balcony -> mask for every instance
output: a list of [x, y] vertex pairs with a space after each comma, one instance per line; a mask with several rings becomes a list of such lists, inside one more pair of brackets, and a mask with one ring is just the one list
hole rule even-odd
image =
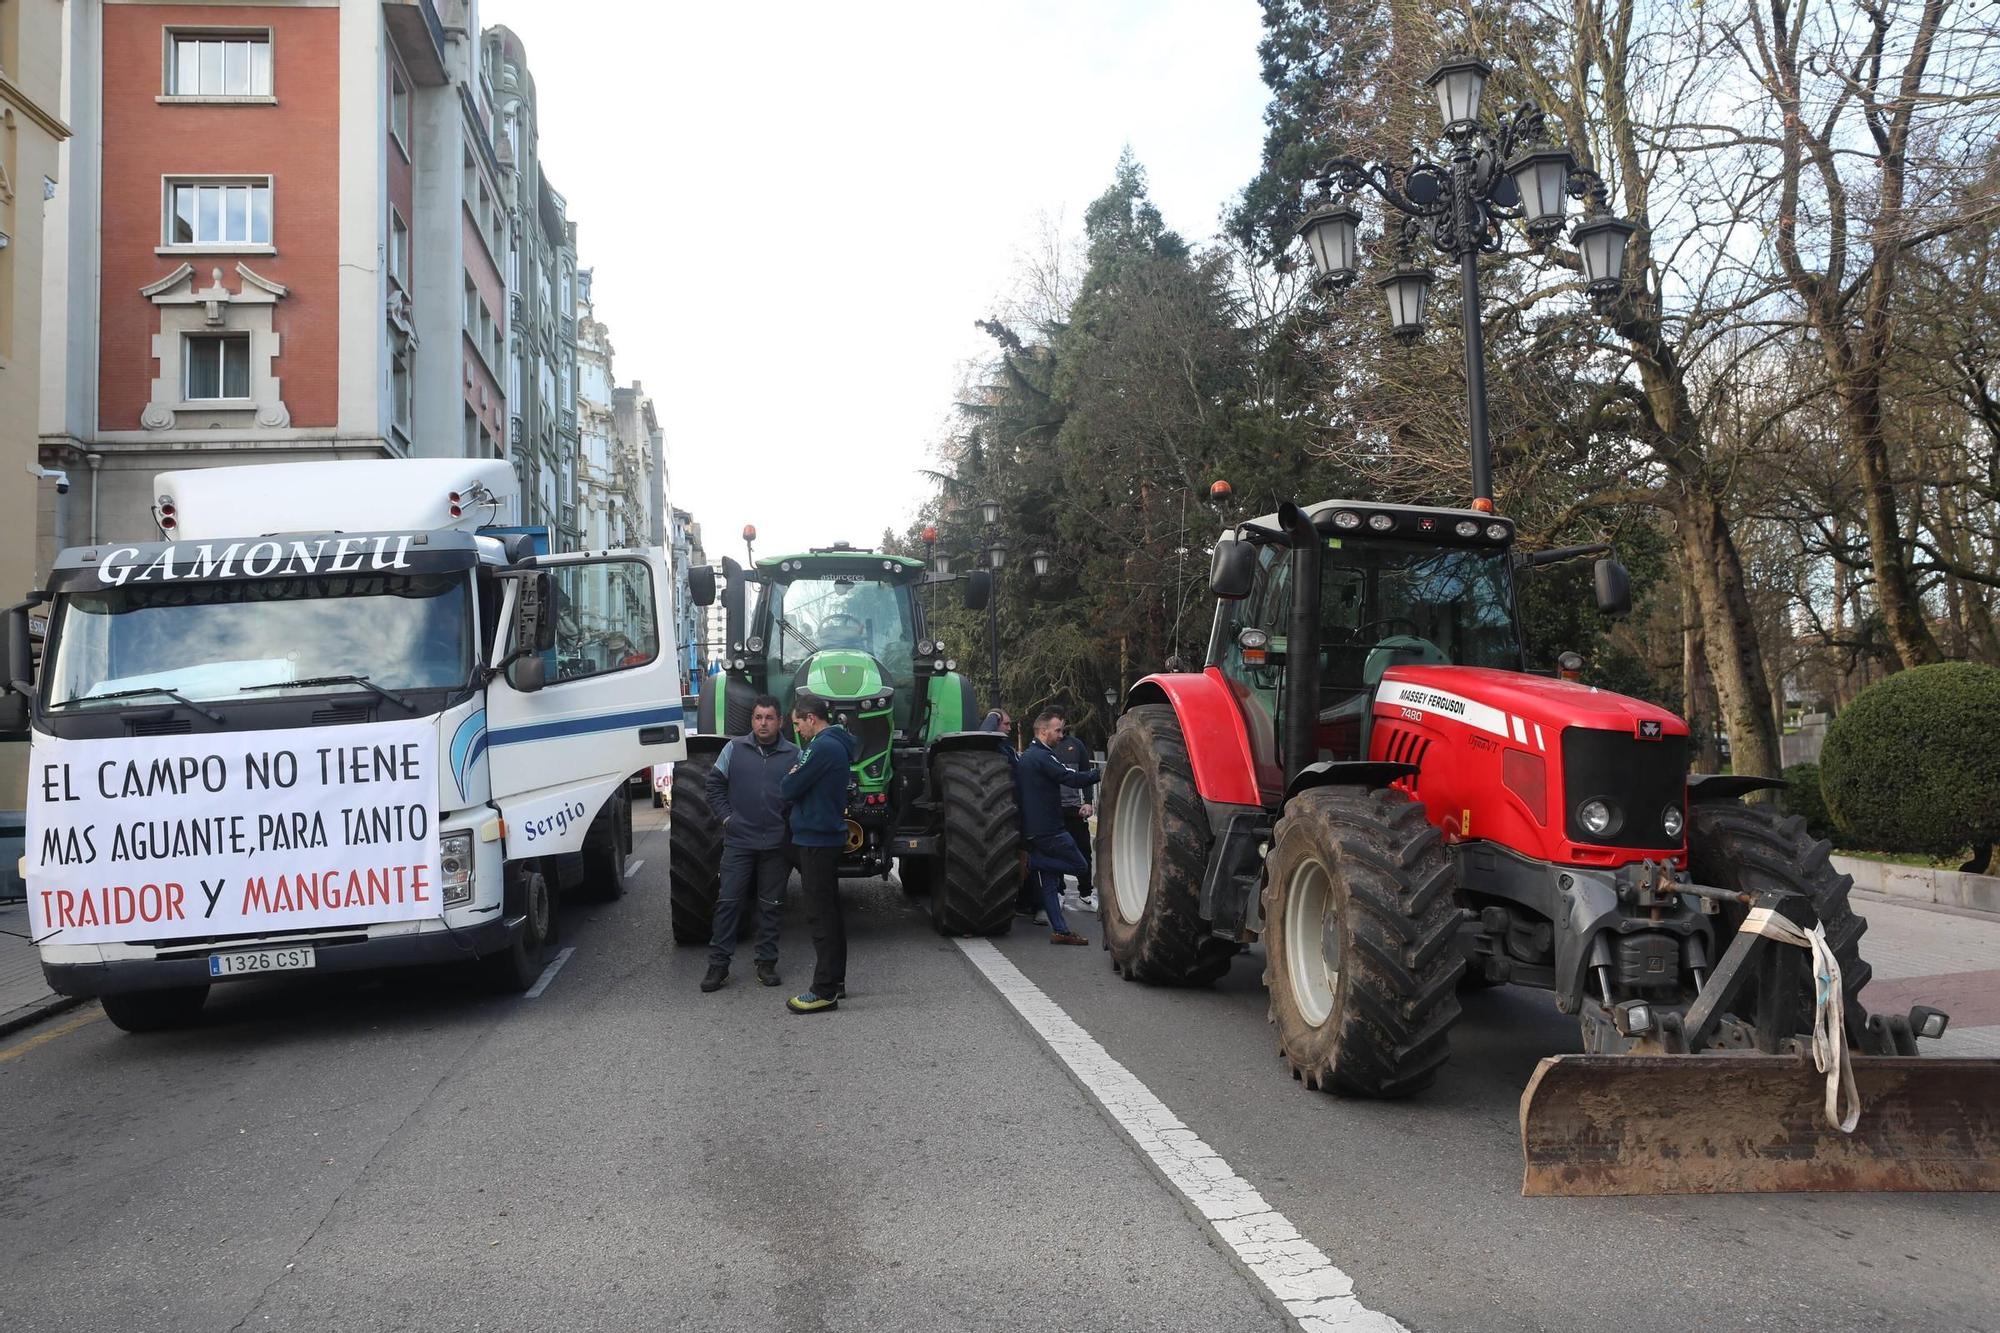
[[386, 26], [410, 76], [418, 85], [441, 86], [448, 82], [444, 53], [446, 37], [443, 23], [432, 0], [383, 0], [382, 9]]

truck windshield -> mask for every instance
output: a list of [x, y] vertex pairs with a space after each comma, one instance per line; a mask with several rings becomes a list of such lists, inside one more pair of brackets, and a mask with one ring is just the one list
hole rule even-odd
[[[349, 675], [391, 691], [461, 687], [468, 683], [474, 659], [470, 577], [464, 573], [293, 578], [111, 587], [68, 595], [62, 602], [48, 705], [83, 707], [124, 691], [163, 687], [192, 700], [243, 699], [277, 692], [290, 682]], [[368, 683], [327, 682], [327, 689], [368, 691]], [[137, 700], [153, 707], [163, 696]]]

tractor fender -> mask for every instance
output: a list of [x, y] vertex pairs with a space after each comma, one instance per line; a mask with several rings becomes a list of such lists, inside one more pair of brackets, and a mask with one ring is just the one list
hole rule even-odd
[[1416, 775], [1420, 770], [1413, 764], [1381, 761], [1321, 761], [1308, 766], [1289, 781], [1285, 793], [1286, 801], [1305, 791], [1320, 787], [1338, 785], [1362, 786], [1371, 789], [1387, 786], [1403, 778]]
[[1690, 774], [1687, 780], [1687, 797], [1690, 802], [1701, 802], [1731, 800], [1758, 790], [1784, 790], [1787, 785], [1783, 780], [1749, 775]]
[[731, 741], [731, 737], [719, 734], [702, 732], [690, 732], [685, 736], [687, 757], [692, 758], [701, 755], [719, 755]]
[[934, 739], [927, 748], [927, 758], [946, 752], [987, 749], [1010, 753], [1012, 747], [1008, 737], [1001, 733], [981, 731], [962, 731], [943, 734]]
[[1222, 674], [1212, 666], [1202, 673], [1158, 673], [1141, 678], [1131, 689], [1125, 706], [1164, 703], [1172, 706], [1182, 730], [1197, 791], [1205, 802], [1257, 807], [1263, 805], [1244, 719]]

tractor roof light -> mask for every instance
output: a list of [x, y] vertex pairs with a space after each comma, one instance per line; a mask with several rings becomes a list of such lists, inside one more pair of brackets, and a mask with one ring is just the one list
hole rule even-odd
[[1373, 532], [1384, 533], [1389, 532], [1394, 526], [1394, 518], [1386, 513], [1377, 513], [1369, 516], [1367, 520], [1367, 525]]
[[1360, 515], [1351, 511], [1339, 511], [1333, 515], [1333, 523], [1336, 528], [1349, 531], [1357, 529], [1362, 525], [1362, 519]]
[[1459, 537], [1468, 539], [1477, 537], [1481, 531], [1478, 523], [1472, 520], [1461, 520], [1455, 526], [1454, 531]]
[[1485, 534], [1491, 541], [1506, 541], [1510, 534], [1507, 526], [1503, 523], [1495, 522], [1487, 525], [1485, 529]]

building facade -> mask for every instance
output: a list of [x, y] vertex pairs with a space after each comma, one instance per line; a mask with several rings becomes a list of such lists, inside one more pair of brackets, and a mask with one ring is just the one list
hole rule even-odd
[[42, 270], [46, 240], [46, 220], [61, 187], [60, 145], [71, 135], [62, 106], [63, 0], [16, 0], [0, 5], [0, 477], [0, 553], [0, 605], [11, 604], [36, 585], [32, 543], [18, 536], [35, 532], [45, 510], [52, 516], [58, 502], [57, 478], [41, 475], [38, 447], [38, 403], [42, 388], [42, 326], [46, 313]]
[[75, 478], [65, 504], [39, 531], [38, 571], [59, 545], [154, 534], [151, 475], [166, 468], [378, 456], [501, 456], [505, 445], [507, 304], [502, 263], [511, 239], [494, 139], [494, 91], [482, 65], [474, 0], [273, 0], [261, 4], [68, 0], [65, 107], [74, 124], [45, 277], [64, 314], [46, 325], [40, 461]]

